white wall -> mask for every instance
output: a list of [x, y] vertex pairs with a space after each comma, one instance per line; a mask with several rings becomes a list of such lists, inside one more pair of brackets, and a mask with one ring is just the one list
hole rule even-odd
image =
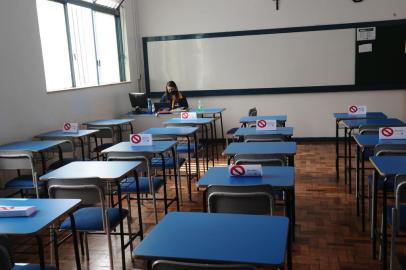
[[[127, 93], [136, 89], [136, 83], [129, 83], [84, 89], [50, 93], [46, 93], [44, 72], [35, 0], [1, 0], [0, 5], [0, 129], [0, 143], [4, 143], [29, 138], [39, 133], [55, 129], [59, 129], [63, 121], [83, 122], [98, 119], [112, 117], [128, 111], [130, 107]], [[127, 16], [129, 63], [133, 78], [136, 78], [139, 73], [135, 50], [135, 33], [130, 2], [130, 11]]]
[[[339, 1], [335, 0], [280, 0], [280, 11], [275, 11], [275, 2], [270, 0], [170, 0], [136, 0], [136, 15], [140, 36], [151, 36], [202, 33], [275, 28], [357, 22], [400, 19], [406, 18], [406, 0], [370, 0], [359, 3], [354, 3], [350, 0]], [[227, 108], [225, 115], [225, 128], [236, 126], [239, 116], [246, 114], [249, 107], [256, 106], [261, 114], [288, 114], [288, 125], [295, 126], [295, 136], [302, 137], [315, 137], [334, 136], [334, 122], [331, 113], [342, 111], [351, 103], [366, 104], [369, 111], [385, 111], [388, 115], [406, 120], [406, 90], [382, 91], [339, 93], [267, 95], [211, 97], [201, 98], [205, 106], [223, 106]], [[197, 99], [193, 98], [190, 103], [197, 103]], [[183, 83], [178, 82], [180, 89]]]

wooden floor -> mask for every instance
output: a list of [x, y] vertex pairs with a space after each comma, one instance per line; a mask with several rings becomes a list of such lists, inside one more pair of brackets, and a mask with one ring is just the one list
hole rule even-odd
[[[296, 171], [296, 213], [297, 217], [296, 232], [296, 240], [293, 246], [293, 268], [304, 270], [309, 269], [313, 270], [320, 269], [378, 269], [379, 265], [377, 261], [372, 260], [368, 228], [366, 233], [361, 232], [360, 219], [356, 216], [354, 195], [349, 195], [341, 179], [338, 184], [335, 179], [335, 145], [328, 143], [307, 143], [298, 145], [298, 151], [295, 159]], [[82, 269], [108, 269], [108, 259], [107, 244], [105, 236], [89, 236], [90, 254], [90, 260], [82, 259]], [[27, 239], [13, 238], [15, 252], [17, 261], [29, 262], [37, 259], [36, 255], [28, 254], [37, 251], [33, 241]], [[202, 211], [202, 192], [197, 191], [193, 184], [193, 202], [189, 202], [187, 198], [186, 185], [183, 183], [183, 200], [182, 211]], [[72, 243], [66, 242], [60, 248], [60, 257], [61, 269], [75, 269]], [[152, 207], [151, 203], [146, 203], [143, 207], [144, 228], [146, 233], [154, 227]], [[117, 269], [121, 269], [121, 258], [118, 238], [114, 238], [114, 262]], [[129, 250], [126, 250], [127, 262], [127, 269], [141, 269], [145, 267], [142, 261], [136, 260], [132, 264]], [[222, 159], [217, 163], [224, 166], [226, 160]], [[137, 229], [137, 220], [133, 221], [133, 228]], [[162, 219], [163, 212], [159, 215]], [[170, 191], [173, 192], [173, 184]], [[135, 207], [132, 213], [136, 213]], [[172, 212], [175, 207], [171, 207]]]

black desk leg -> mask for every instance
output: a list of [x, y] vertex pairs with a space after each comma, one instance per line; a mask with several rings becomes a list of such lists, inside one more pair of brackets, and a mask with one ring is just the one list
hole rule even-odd
[[119, 135], [119, 142], [122, 142], [122, 137], [123, 139], [122, 133], [122, 129], [120, 125], [117, 125], [117, 127]]
[[200, 167], [198, 153], [198, 147], [197, 132], [195, 132], [194, 135], [195, 152], [196, 167], [197, 175], [197, 180], [200, 179]]
[[[213, 125], [214, 124], [210, 123], [211, 135], [211, 141], [212, 139], [211, 147], [212, 145], [211, 149], [212, 147], [211, 153], [212, 151], [212, 164], [214, 168], [215, 165], [215, 159], [214, 155], [215, 157], [214, 151], [215, 153], [215, 144], [214, 140], [215, 140], [214, 136]], [[216, 152], [217, 154], [217, 149]]]
[[377, 235], [376, 231], [377, 217], [377, 196], [378, 178], [378, 174], [376, 170], [374, 170], [373, 177], [372, 206], [373, 209], [372, 212], [373, 213], [371, 225], [372, 248], [372, 253], [373, 259], [376, 259], [376, 255]]
[[54, 256], [55, 261], [55, 265], [58, 270], [59, 268], [59, 259], [58, 242], [56, 230], [53, 225], [51, 228], [52, 243]]
[[166, 175], [165, 160], [164, 156], [161, 152], [160, 154], [162, 163], [163, 176], [164, 186], [164, 202], [165, 208], [164, 206], [165, 211], [165, 215], [166, 215], [168, 211], [167, 194], [167, 179]]
[[222, 143], [224, 149], [225, 147], [225, 143], [224, 130], [223, 121], [222, 114], [220, 111], [220, 119], [221, 127], [222, 139]]
[[209, 156], [208, 151], [209, 153], [208, 147], [209, 149], [208, 144], [208, 127], [205, 125], [203, 125], [203, 126], [205, 130], [205, 140], [206, 156], [206, 170], [208, 170], [209, 164]]
[[[191, 162], [191, 149], [190, 140], [189, 136], [187, 136], [188, 148], [188, 163], [187, 161], [188, 166], [186, 167], [187, 171], [188, 186], [189, 200], [190, 201], [192, 201], [192, 190], [191, 185], [192, 179]], [[181, 181], [180, 177], [179, 180], [180, 181]], [[182, 190], [179, 191], [182, 192]]]
[[214, 133], [215, 140], [214, 144], [215, 142], [216, 157], [217, 161], [219, 160], [219, 156], [217, 144], [217, 138], [218, 140], [217, 134], [216, 121], [216, 117], [214, 113], [213, 115], [214, 123], [213, 121]]
[[76, 225], [74, 217], [72, 213], [70, 213], [69, 216], [70, 218], [71, 228], [73, 239], [74, 250], [76, 266], [77, 270], [80, 270], [81, 268], [79, 253], [78, 244], [77, 238]]
[[361, 152], [361, 193], [361, 207], [362, 225], [362, 231], [365, 232], [365, 157], [364, 148]]
[[381, 249], [382, 259], [383, 269], [386, 270], [387, 268], [387, 217], [386, 219], [387, 213], [387, 201], [386, 186], [387, 178], [384, 179], [383, 188], [383, 200], [382, 219], [382, 234]]
[[[81, 145], [81, 149], [82, 159], [84, 162], [85, 158], [85, 155], [84, 142], [82, 138], [79, 138], [80, 143]], [[74, 141], [73, 142], [74, 144]]]
[[347, 156], [348, 158], [347, 151], [347, 143], [348, 145], [347, 136], [347, 129], [345, 126], [344, 131], [344, 169], [345, 183], [346, 186], [347, 182]]
[[45, 270], [45, 266], [44, 251], [43, 243], [41, 238], [38, 234], [36, 237], [38, 247], [38, 251], [40, 263], [40, 268], [41, 270]]
[[45, 174], [46, 172], [46, 162], [44, 154], [41, 150], [39, 153], [41, 158], [42, 170], [42, 174]]
[[360, 171], [359, 165], [360, 167], [360, 149], [359, 145], [357, 145], [356, 150], [356, 212], [358, 217], [360, 214], [360, 176], [359, 169]]
[[177, 146], [174, 146], [173, 148], [172, 146], [172, 151], [173, 161], [175, 166], [174, 167], [175, 188], [176, 200], [177, 211], [180, 211], [179, 199], [178, 184], [178, 179], [177, 170], [178, 166], [177, 161], [175, 148]]
[[339, 122], [340, 121], [336, 120], [336, 141], [335, 139], [336, 147], [336, 180], [338, 183], [339, 179]]
[[[142, 215], [141, 202], [139, 190], [139, 180], [137, 172], [134, 169], [133, 174], [136, 183], [137, 197], [137, 205], [139, 224], [139, 231], [141, 240], [143, 240], [143, 226]], [[155, 194], [154, 195], [155, 197]], [[131, 242], [131, 239], [130, 240]]]
[[348, 176], [349, 190], [349, 194], [353, 193], [352, 192], [352, 150], [351, 145], [352, 141], [351, 132], [352, 134], [352, 129], [349, 129], [348, 134], [348, 148], [349, 152], [348, 161], [349, 161], [348, 166]]
[[[122, 264], [122, 269], [124, 270], [126, 269], [125, 256], [124, 234], [124, 232], [123, 220], [121, 217], [123, 216], [122, 209], [122, 201], [121, 187], [119, 182], [116, 182], [117, 190], [118, 203], [119, 207], [120, 221], [119, 228], [120, 226], [120, 237]], [[138, 183], [137, 179], [136, 178], [136, 183]]]
[[131, 134], [135, 133], [134, 132], [134, 129], [132, 124], [133, 123], [129, 122]]

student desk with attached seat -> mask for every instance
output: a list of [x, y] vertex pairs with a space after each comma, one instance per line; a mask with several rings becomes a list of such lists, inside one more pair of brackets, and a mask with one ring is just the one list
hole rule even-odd
[[399, 174], [406, 174], [406, 156], [374, 156], [369, 158], [370, 161], [375, 169], [374, 171], [373, 180], [372, 216], [371, 221], [371, 234], [373, 245], [372, 243], [373, 258], [376, 258], [377, 227], [377, 196], [378, 182], [377, 180], [379, 176], [384, 177], [385, 179], [383, 187], [382, 210], [382, 217], [383, 215], [382, 226], [383, 229], [382, 234], [382, 241], [381, 246], [382, 262], [385, 270], [387, 267], [387, 218], [386, 220], [387, 206], [386, 183], [389, 177], [393, 177]]
[[[41, 270], [45, 270], [44, 245], [40, 233], [64, 216], [69, 215], [71, 221], [76, 268], [81, 269], [80, 259], [78, 249], [75, 222], [74, 217], [72, 213], [77, 209], [81, 201], [77, 199], [0, 199], [0, 206], [10, 206], [14, 207], [19, 206], [36, 206], [36, 212], [27, 217], [0, 217], [0, 234], [24, 236], [35, 236], [38, 246], [38, 251]], [[58, 259], [57, 245], [55, 244], [55, 252], [57, 265], [58, 267]], [[52, 234], [53, 241], [56, 242], [56, 235], [54, 231]]]
[[250, 155], [259, 154], [268, 155], [279, 154], [284, 155], [288, 157], [289, 162], [288, 162], [290, 166], [294, 166], [294, 156], [296, 153], [296, 142], [246, 142], [248, 143], [242, 142], [233, 142], [227, 146], [222, 155], [228, 156], [228, 164], [230, 164], [231, 158], [238, 154], [246, 154]]
[[158, 135], [166, 135], [171, 136], [182, 137], [187, 139], [188, 164], [188, 184], [189, 198], [191, 201], [191, 182], [192, 178], [191, 167], [191, 156], [192, 148], [190, 140], [192, 136], [194, 143], [194, 147], [193, 145], [194, 150], [196, 165], [196, 171], [197, 179], [201, 178], [200, 177], [199, 167], [198, 148], [197, 135], [198, 127], [166, 127], [162, 128], [150, 128], [145, 130], [139, 133], [145, 134]]
[[351, 193], [352, 187], [352, 177], [351, 173], [352, 169], [351, 158], [352, 160], [351, 146], [351, 142], [352, 134], [353, 130], [358, 129], [362, 126], [363, 127], [368, 127], [368, 126], [372, 127], [397, 126], [401, 126], [406, 125], [403, 121], [395, 118], [386, 118], [384, 119], [366, 119], [346, 120], [342, 121], [344, 128], [344, 162], [345, 184], [346, 184], [348, 178], [349, 189], [349, 193]]
[[289, 221], [287, 217], [258, 215], [224, 214], [190, 212], [173, 212], [165, 216], [152, 230], [133, 252], [134, 257], [150, 261], [161, 259], [184, 261], [192, 261], [206, 263], [228, 263], [247, 264], [270, 267], [284, 267], [286, 252], [288, 256], [288, 269], [290, 269], [291, 261], [291, 251], [288, 236]]
[[[80, 130], [79, 129], [77, 133], [64, 132], [60, 130], [54, 130], [56, 131], [52, 131], [37, 135], [36, 138], [43, 139], [56, 139], [71, 140], [72, 143], [75, 149], [75, 139], [79, 140], [81, 148], [82, 160], [85, 160], [85, 153], [84, 138], [88, 138], [88, 158], [90, 159], [91, 150], [90, 149], [90, 137], [94, 136], [98, 131], [99, 130]], [[97, 139], [98, 138], [94, 137], [95, 141], [97, 148]], [[73, 153], [75, 153], [75, 150], [74, 151], [73, 149]]]
[[[120, 182], [127, 175], [133, 172], [137, 187], [137, 202], [139, 222], [139, 231], [133, 234], [133, 236], [125, 245], [123, 236], [124, 232], [122, 219], [120, 219], [120, 232], [122, 232], [120, 239], [122, 246], [127, 247], [138, 235], [143, 240], [143, 230], [140, 198], [138, 177], [136, 171], [141, 162], [137, 161], [114, 161], [109, 162], [105, 161], [76, 161], [59, 168], [40, 177], [40, 180], [46, 181], [52, 178], [61, 179], [79, 179], [92, 177], [96, 177], [107, 183], [109, 190], [112, 184], [115, 184], [117, 189], [118, 203], [120, 211], [120, 216], [122, 216], [122, 206]], [[122, 261], [123, 269], [125, 269], [125, 255], [124, 250], [121, 250], [122, 254]], [[118, 233], [110, 233], [114, 235]]]

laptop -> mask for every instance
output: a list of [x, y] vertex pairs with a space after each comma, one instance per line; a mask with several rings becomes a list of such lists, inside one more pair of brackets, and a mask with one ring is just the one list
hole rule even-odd
[[154, 102], [155, 111], [157, 112], [168, 111], [168, 113], [170, 113], [169, 111], [171, 108], [171, 104], [166, 102], [156, 102], [155, 104]]

